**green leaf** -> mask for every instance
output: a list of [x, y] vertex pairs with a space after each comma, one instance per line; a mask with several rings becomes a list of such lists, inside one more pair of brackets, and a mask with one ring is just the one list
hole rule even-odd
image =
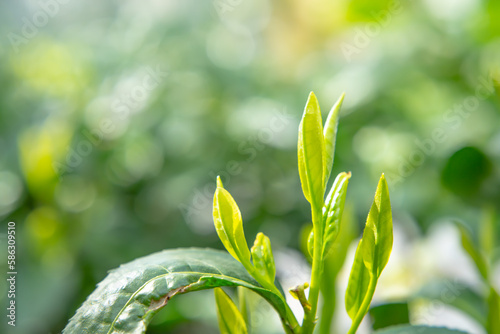
[[276, 310], [282, 319], [286, 318], [286, 307], [283, 297], [260, 286], [248, 273], [243, 266], [226, 252], [208, 249], [190, 248], [184, 249], [168, 250], [137, 259], [114, 270], [103, 280], [78, 310], [64, 330], [63, 334], [139, 334], [144, 333], [153, 316], [173, 297], [178, 294], [224, 286], [242, 286], [254, 291], [267, 300]]
[[348, 183], [352, 173], [347, 173], [343, 172], [338, 175], [332, 186], [331, 190], [326, 199], [323, 209], [323, 221], [325, 228], [324, 230], [323, 253], [324, 258], [331, 253], [333, 243], [334, 243], [338, 235], [340, 228], [340, 224], [344, 207]]
[[259, 274], [266, 279], [269, 283], [273, 284], [275, 279], [276, 270], [270, 242], [269, 238], [262, 233], [258, 233], [255, 240], [254, 244], [251, 250], [253, 264]]
[[369, 286], [371, 279], [370, 271], [367, 269], [361, 256], [357, 255], [362, 253], [360, 252], [361, 242], [360, 242], [357, 247], [353, 264], [351, 270], [345, 297], [345, 302], [346, 310], [350, 318], [354, 320], [360, 309], [363, 302], [367, 295]]
[[409, 324], [410, 321], [409, 316], [409, 310], [407, 302], [396, 302], [392, 303], [387, 303], [375, 306], [369, 309], [369, 314], [372, 321], [372, 328], [375, 330], [392, 326], [405, 324]]
[[367, 268], [371, 270], [378, 279], [389, 259], [392, 248], [393, 240], [392, 214], [388, 188], [384, 175], [382, 174], [378, 185], [373, 203], [368, 216], [367, 221], [361, 242], [361, 250], [364, 262]]
[[220, 334], [246, 334], [248, 333], [245, 321], [242, 315], [234, 303], [228, 295], [220, 288], [215, 288], [214, 291], [216, 303], [217, 315], [219, 324]]
[[466, 334], [468, 333], [458, 330], [450, 329], [442, 327], [435, 327], [419, 325], [415, 326], [409, 325], [403, 325], [399, 326], [393, 326], [379, 330], [375, 331], [374, 334]]
[[459, 223], [458, 226], [461, 236], [461, 240], [462, 246], [467, 253], [468, 253], [470, 257], [473, 261], [478, 271], [485, 281], [488, 281], [488, 265], [487, 261], [484, 256], [475, 244], [472, 236], [468, 229], [463, 225]]
[[298, 153], [299, 174], [304, 194], [306, 198], [311, 204], [314, 210], [320, 210], [323, 204], [324, 190], [324, 142], [321, 113], [316, 96], [311, 92], [309, 96], [299, 128]]
[[327, 184], [330, 176], [334, 160], [334, 156], [336, 139], [340, 109], [342, 105], [345, 95], [345, 93], [343, 93], [330, 111], [324, 126], [325, 157], [324, 171], [325, 179], [324, 183]]
[[387, 263], [392, 249], [393, 238], [392, 229], [392, 215], [388, 187], [384, 176], [382, 173], [375, 195], [374, 201], [370, 210], [362, 237], [357, 248], [347, 287], [345, 299], [346, 310], [353, 321], [353, 325], [349, 333], [356, 330], [365, 314], [367, 313], [379, 276]]
[[219, 177], [217, 177], [217, 188], [214, 196], [213, 213], [214, 224], [218, 235], [225, 247], [232, 256], [241, 262], [245, 264], [249, 263], [250, 259], [250, 253], [244, 234], [241, 213], [235, 201], [229, 192], [223, 188], [223, 185]]

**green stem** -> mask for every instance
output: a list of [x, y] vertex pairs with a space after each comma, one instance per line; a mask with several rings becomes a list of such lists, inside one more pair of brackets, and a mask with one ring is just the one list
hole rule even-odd
[[311, 279], [308, 302], [311, 306], [311, 310], [308, 313], [305, 309], [302, 330], [302, 334], [312, 334], [316, 323], [316, 315], [318, 304], [321, 280], [321, 274], [323, 262], [322, 259], [322, 244], [323, 234], [321, 221], [322, 215], [316, 210], [313, 209], [312, 216], [314, 232], [314, 244]]
[[[335, 311], [336, 303], [336, 295], [335, 286], [333, 286], [333, 291], [326, 293], [322, 290], [323, 300], [324, 300], [323, 305], [321, 309], [321, 314], [320, 318], [319, 331], [320, 334], [331, 334], [331, 326], [333, 319]], [[328, 299], [324, 298], [328, 295]], [[335, 282], [335, 280], [332, 281]]]
[[363, 301], [355, 317], [347, 334], [355, 334], [361, 322], [368, 311], [376, 287], [377, 279], [375, 275], [371, 274], [370, 280], [367, 292]]
[[275, 285], [274, 283], [269, 283], [265, 277], [264, 277], [248, 262], [249, 264], [243, 263], [249, 273], [265, 288], [269, 290], [275, 294], [282, 297], [285, 305], [286, 311], [286, 318], [281, 318], [282, 324], [284, 329], [287, 334], [301, 334], [300, 326], [293, 312], [286, 301], [286, 297], [282, 295], [282, 294]]

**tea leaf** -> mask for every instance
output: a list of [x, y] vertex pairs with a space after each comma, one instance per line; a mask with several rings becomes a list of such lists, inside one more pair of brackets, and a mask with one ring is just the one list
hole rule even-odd
[[325, 170], [324, 174], [325, 176], [325, 187], [328, 182], [331, 172], [334, 160], [335, 145], [336, 141], [337, 130], [338, 126], [339, 114], [345, 95], [344, 92], [337, 101], [330, 111], [324, 126], [325, 157], [325, 162], [324, 166]]
[[351, 270], [347, 288], [345, 295], [345, 302], [346, 310], [350, 318], [353, 320], [355, 319], [367, 294], [369, 285], [372, 278], [370, 272], [365, 265], [361, 256], [357, 256], [360, 254], [361, 241], [357, 247], [353, 264]]
[[259, 274], [266, 278], [269, 283], [274, 283], [275, 276], [276, 272], [274, 260], [272, 252], [271, 245], [269, 238], [262, 233], [258, 233], [255, 240], [254, 244], [251, 250], [252, 258], [253, 263]]
[[326, 199], [323, 209], [323, 223], [325, 227], [324, 232], [323, 253], [323, 257], [328, 256], [331, 251], [333, 243], [337, 237], [339, 232], [341, 219], [344, 207], [348, 183], [352, 173], [347, 173], [343, 172], [338, 175], [332, 186], [331, 190]]
[[246, 324], [242, 315], [234, 303], [228, 295], [220, 288], [215, 288], [214, 291], [216, 303], [217, 314], [220, 332], [222, 334], [248, 334]]
[[218, 235], [228, 252], [236, 259], [243, 263], [249, 263], [250, 259], [250, 253], [244, 234], [241, 213], [235, 201], [229, 192], [223, 188], [223, 184], [218, 176], [217, 181], [217, 188], [214, 196], [213, 213], [214, 224]]
[[355, 256], [348, 283], [345, 300], [346, 310], [353, 321], [353, 325], [349, 333], [355, 332], [365, 314], [367, 313], [379, 276], [387, 263], [392, 249], [393, 238], [392, 229], [392, 217], [390, 201], [387, 183], [383, 173], [378, 184], [373, 203], [369, 213], [363, 235], [358, 245]]
[[311, 92], [309, 96], [299, 128], [298, 153], [299, 174], [304, 194], [306, 198], [311, 204], [314, 210], [318, 210], [323, 206], [324, 186], [324, 142], [321, 113], [316, 96]]
[[383, 173], [378, 185], [373, 203], [368, 216], [362, 240], [360, 241], [361, 249], [360, 249], [363, 260], [367, 268], [378, 278], [388, 261], [392, 248], [393, 241], [392, 224], [392, 215], [388, 187]]
[[111, 333], [130, 334], [141, 334], [146, 332], [147, 327], [154, 315], [167, 304], [169, 300], [178, 294], [224, 286], [242, 286], [256, 292], [268, 301], [276, 310], [282, 319], [287, 318], [287, 310], [285, 302], [282, 296], [262, 287], [249, 274], [242, 264], [225, 252], [209, 249], [191, 248], [185, 249], [167, 250], [137, 259], [114, 270], [103, 280], [78, 310], [64, 330], [63, 334], [107, 334]]

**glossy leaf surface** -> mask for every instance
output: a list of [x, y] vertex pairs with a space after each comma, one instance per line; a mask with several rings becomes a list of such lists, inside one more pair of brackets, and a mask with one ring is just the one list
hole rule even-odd
[[340, 110], [345, 96], [344, 92], [338, 100], [334, 105], [330, 111], [324, 126], [325, 157], [325, 162], [324, 167], [325, 171], [324, 176], [325, 174], [325, 187], [328, 182], [331, 172], [334, 160], [334, 156], [336, 139], [339, 117]]
[[223, 186], [219, 176], [217, 179], [217, 188], [214, 196], [213, 213], [214, 224], [218, 235], [225, 247], [231, 255], [241, 262], [249, 262], [250, 258], [250, 252], [244, 235], [242, 219], [241, 213], [235, 201], [229, 192], [223, 188]]
[[78, 310], [64, 330], [63, 334], [140, 334], [144, 333], [152, 317], [175, 295], [195, 291], [223, 286], [243, 286], [256, 292], [266, 299], [277, 311], [283, 319], [286, 315], [286, 309], [282, 297], [260, 286], [247, 272], [243, 266], [226, 252], [210, 249], [190, 248], [184, 249], [168, 250], [137, 259], [114, 270], [103, 280]]
[[298, 145], [298, 154], [299, 174], [304, 194], [307, 200], [311, 203], [312, 207], [318, 210], [322, 207], [323, 203], [324, 189], [324, 143], [322, 121], [320, 109], [316, 96], [311, 92], [309, 96], [299, 128]]
[[369, 212], [362, 238], [359, 243], [356, 251], [354, 261], [348, 283], [345, 299], [346, 309], [351, 319], [360, 318], [364, 316], [368, 310], [369, 303], [373, 295], [376, 283], [383, 269], [387, 263], [392, 249], [393, 238], [392, 227], [392, 215], [388, 187], [384, 176], [382, 173], [375, 195], [374, 201]]
[[348, 183], [352, 173], [345, 173], [343, 172], [338, 175], [332, 186], [331, 190], [326, 199], [323, 209], [324, 236], [323, 249], [323, 257], [325, 257], [331, 252], [333, 243], [334, 243], [339, 233], [341, 220], [344, 209]]

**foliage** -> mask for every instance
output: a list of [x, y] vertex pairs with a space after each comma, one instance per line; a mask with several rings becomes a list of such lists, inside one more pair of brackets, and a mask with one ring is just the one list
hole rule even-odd
[[[59, 334], [73, 314], [112, 267], [163, 249], [187, 246], [223, 248], [210, 219], [216, 175], [220, 175], [242, 211], [248, 247], [259, 230], [271, 239], [278, 278], [287, 279], [282, 260], [302, 246], [301, 230], [309, 229], [311, 218], [296, 175], [296, 130], [306, 94], [312, 89], [325, 106], [330, 107], [344, 89], [349, 97], [343, 105], [331, 181], [343, 169], [353, 172], [335, 252], [325, 260], [325, 283], [321, 282], [320, 296], [333, 301], [321, 309], [322, 333], [347, 330], [348, 323], [338, 322], [328, 329], [327, 313], [335, 319], [344, 313], [342, 294], [347, 284], [353, 240], [359, 237], [376, 184], [383, 170], [389, 185], [396, 233], [393, 255], [378, 284], [375, 301], [409, 301], [413, 320], [420, 305], [455, 304], [466, 328], [475, 333], [486, 324], [489, 289], [471, 261], [452, 265], [464, 257], [457, 244], [461, 236], [440, 227], [460, 217], [478, 249], [488, 250], [488, 265], [494, 274], [499, 262], [500, 141], [500, 102], [498, 91], [500, 5], [496, 0], [454, 1], [323, 0], [315, 1], [147, 1], [129, 0], [115, 1], [0, 1], [0, 31], [4, 39], [0, 51], [0, 207], [0, 257], [6, 259], [6, 222], [17, 222], [19, 279], [22, 286], [16, 297], [19, 322], [14, 330], [0, 322], [0, 333]], [[174, 298], [167, 309], [156, 316], [147, 331], [152, 334], [214, 332], [216, 313], [193, 313], [185, 304], [207, 305], [212, 302], [211, 290]], [[262, 334], [272, 334], [281, 329], [276, 318], [256, 315], [252, 321]], [[483, 211], [497, 211], [492, 233], [494, 249], [479, 227]], [[453, 300], [443, 299], [441, 290], [427, 291], [444, 282], [465, 286]], [[455, 323], [444, 315], [423, 320], [419, 323]], [[249, 309], [263, 304], [250, 295]], [[18, 45], [11, 44], [11, 33], [22, 37]], [[0, 294], [0, 305], [7, 306], [7, 294]], [[1, 280], [0, 290], [7, 291], [7, 281]], [[0, 270], [7, 272], [6, 261], [0, 261]], [[455, 248], [441, 251], [446, 244]]]
[[[138, 259], [121, 267], [106, 278], [80, 308], [64, 330], [63, 334], [90, 333], [145, 333], [152, 317], [176, 295], [204, 289], [214, 288], [220, 332], [224, 334], [247, 334], [250, 326], [245, 307], [240, 310], [220, 286], [236, 286], [256, 291], [269, 302], [279, 315], [285, 332], [289, 334], [313, 334], [316, 325], [319, 296], [326, 267], [325, 262], [334, 247], [340, 227], [350, 173], [340, 173], [333, 183], [329, 195], [325, 198], [325, 186], [332, 170], [335, 138], [339, 111], [344, 95], [329, 114], [325, 131], [323, 131], [320, 108], [315, 95], [311, 92], [299, 127], [298, 144], [298, 167], [304, 195], [311, 205], [312, 229], [308, 242], [307, 249], [312, 259], [312, 270], [310, 284], [306, 282], [290, 290], [291, 295], [300, 301], [304, 312], [303, 321], [300, 325], [287, 302], [283, 291], [275, 281], [276, 269], [269, 238], [262, 233], [258, 233], [253, 248], [249, 250], [244, 233], [242, 215], [234, 199], [224, 187], [219, 176], [213, 202], [213, 218], [217, 233], [229, 254], [207, 249], [179, 249], [166, 251]], [[357, 248], [346, 293], [345, 305], [352, 322], [349, 334], [354, 334], [368, 311], [379, 278], [389, 259], [393, 243], [393, 228], [391, 207], [387, 182], [382, 173], [362, 237]], [[388, 329], [390, 333], [426, 332], [431, 333], [452, 333], [457, 331], [409, 326], [401, 328]], [[306, 298], [305, 289], [310, 292]]]

